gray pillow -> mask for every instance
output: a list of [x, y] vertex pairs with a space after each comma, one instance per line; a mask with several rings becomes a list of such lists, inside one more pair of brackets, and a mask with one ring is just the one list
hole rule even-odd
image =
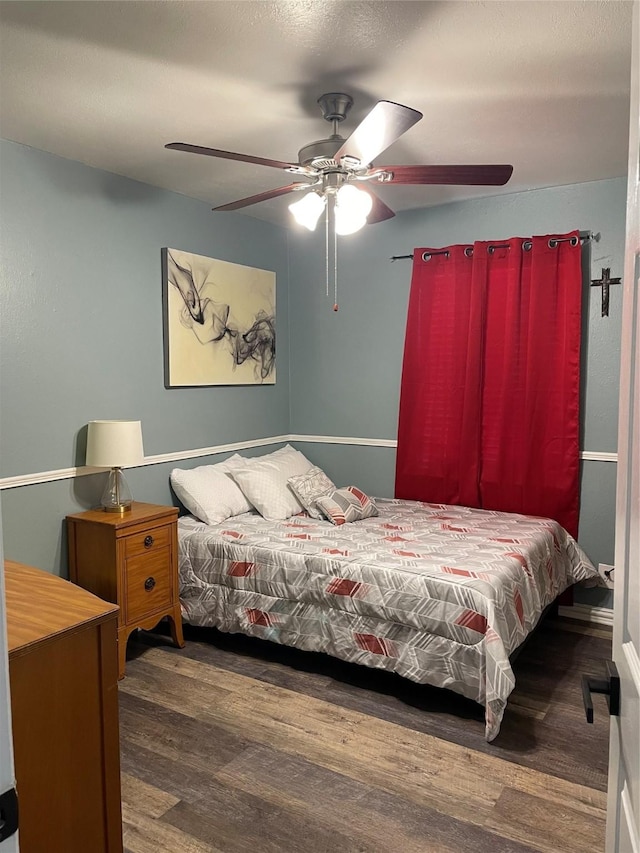
[[339, 489], [326, 496], [317, 499], [317, 506], [330, 522], [336, 525], [353, 522], [373, 516], [378, 516], [378, 510], [374, 502], [363, 492], [355, 486], [351, 486]]
[[323, 520], [323, 515], [316, 505], [316, 501], [320, 498], [330, 494], [337, 489], [335, 485], [325, 473], [318, 466], [314, 466], [306, 472], [289, 478], [287, 482], [290, 487], [300, 502], [311, 517], [319, 520]]

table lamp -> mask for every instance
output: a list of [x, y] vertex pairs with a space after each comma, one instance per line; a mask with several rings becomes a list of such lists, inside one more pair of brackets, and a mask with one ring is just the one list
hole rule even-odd
[[122, 467], [139, 465], [144, 461], [141, 421], [107, 420], [90, 421], [88, 427], [86, 457], [86, 466], [110, 468], [108, 482], [100, 500], [104, 511], [123, 513], [130, 510], [133, 501], [131, 491], [122, 473]]

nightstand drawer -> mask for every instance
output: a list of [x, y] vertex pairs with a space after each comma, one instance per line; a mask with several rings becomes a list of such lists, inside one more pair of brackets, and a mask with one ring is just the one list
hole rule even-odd
[[170, 549], [168, 547], [161, 549], [155, 549], [151, 552], [138, 554], [127, 559], [125, 564], [126, 614], [127, 623], [152, 613], [164, 607], [168, 607], [172, 602], [172, 583]]
[[170, 544], [171, 536], [171, 527], [167, 525], [149, 529], [136, 534], [128, 536], [124, 539], [125, 549], [125, 558], [128, 559], [134, 555], [148, 553], [167, 548]]

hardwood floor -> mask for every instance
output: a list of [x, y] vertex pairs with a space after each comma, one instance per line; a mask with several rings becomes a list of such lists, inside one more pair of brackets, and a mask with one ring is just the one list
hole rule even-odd
[[491, 745], [484, 741], [483, 710], [474, 703], [446, 691], [413, 684], [393, 675], [235, 635], [185, 627], [186, 649], [173, 649], [160, 637], [140, 634], [131, 642], [125, 679], [120, 684], [124, 836], [127, 853], [467, 853], [597, 853], [604, 850], [608, 725], [605, 700], [598, 696], [595, 725], [587, 725], [581, 703], [580, 674], [601, 674], [612, 649], [609, 630], [555, 618], [544, 622], [514, 664], [517, 686], [510, 699], [500, 735]]

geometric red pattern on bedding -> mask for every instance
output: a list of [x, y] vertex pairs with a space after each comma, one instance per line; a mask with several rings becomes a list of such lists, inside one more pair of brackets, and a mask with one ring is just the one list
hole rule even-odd
[[370, 506], [371, 502], [368, 496], [358, 488], [354, 486], [350, 486], [348, 489], [350, 493], [354, 495], [358, 500], [363, 509], [366, 509]]
[[553, 580], [553, 563], [551, 559], [552, 558], [547, 558], [546, 563], [546, 569], [550, 580]]
[[460, 625], [481, 634], [485, 634], [487, 630], [487, 620], [483, 615], [471, 610], [466, 610], [455, 620], [455, 624]]
[[470, 577], [477, 577], [477, 574], [471, 571], [463, 569], [447, 566], [442, 566], [442, 571], [446, 573], [452, 574], [456, 574], [461, 576]]
[[359, 647], [366, 651], [379, 655], [390, 657], [396, 656], [395, 644], [386, 639], [370, 634], [358, 633], [354, 633], [354, 638]]
[[524, 625], [524, 614], [522, 598], [517, 588], [514, 592], [514, 604], [516, 612], [520, 621], [521, 625]]
[[454, 526], [448, 523], [444, 523], [440, 525], [442, 530], [453, 532], [462, 533], [468, 533], [470, 529], [463, 527]]
[[231, 562], [227, 574], [233, 577], [245, 577], [251, 574], [255, 571], [256, 565], [254, 562]]
[[[379, 516], [340, 526], [299, 516], [284, 523], [267, 521], [254, 512], [233, 519], [233, 527], [205, 525], [188, 516], [179, 521], [180, 598], [185, 619], [192, 624], [214, 626], [223, 631], [243, 633], [391, 671], [417, 682], [455, 690], [485, 706], [485, 737], [495, 739], [514, 680], [509, 655], [535, 626], [545, 605], [572, 582], [598, 575], [578, 545], [556, 523], [545, 519], [452, 506], [431, 508], [423, 503], [378, 498]], [[470, 532], [442, 531], [442, 514], [450, 517], [451, 526]], [[388, 542], [388, 537], [400, 531], [405, 543]], [[290, 538], [296, 529], [308, 539]]]
[[333, 578], [327, 587], [327, 593], [346, 596], [355, 596], [357, 592], [362, 586], [361, 582], [357, 582], [347, 579]]
[[505, 557], [510, 557], [518, 561], [527, 575], [531, 578], [531, 572], [526, 558], [522, 554], [513, 552], [509, 552], [505, 553]]
[[321, 496], [316, 500], [316, 506], [323, 515], [334, 524], [339, 526], [378, 515], [377, 508], [364, 492], [354, 486], [334, 490], [327, 495]]
[[271, 626], [272, 622], [271, 615], [264, 611], [247, 607], [245, 610], [248, 620], [252, 624], [267, 626]]

